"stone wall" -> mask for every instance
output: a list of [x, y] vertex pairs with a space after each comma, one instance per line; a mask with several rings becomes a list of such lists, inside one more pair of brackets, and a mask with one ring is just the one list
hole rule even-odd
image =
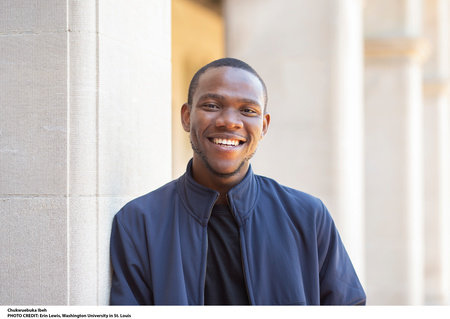
[[143, 194], [170, 180], [171, 173], [171, 61], [170, 1], [161, 0], [143, 1], [100, 1], [50, 0], [37, 2], [9, 0], [0, 3], [0, 106], [0, 243], [0, 304], [108, 304], [110, 282], [109, 247], [110, 224], [114, 213], [130, 199]]

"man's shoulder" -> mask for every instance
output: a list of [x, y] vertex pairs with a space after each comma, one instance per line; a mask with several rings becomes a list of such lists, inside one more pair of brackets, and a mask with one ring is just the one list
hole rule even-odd
[[259, 204], [263, 207], [269, 207], [275, 203], [281, 206], [277, 211], [278, 216], [282, 211], [292, 220], [296, 220], [300, 222], [297, 224], [316, 225], [320, 225], [332, 223], [332, 217], [322, 200], [317, 197], [294, 188], [283, 185], [273, 179], [264, 176], [256, 175], [261, 192]]
[[154, 212], [161, 211], [161, 207], [170, 203], [173, 202], [176, 191], [176, 186], [177, 180], [173, 180], [164, 185], [150, 192], [133, 199], [127, 203], [121, 208], [117, 214], [116, 213], [117, 218], [127, 218], [136, 217], [142, 215], [148, 215]]
[[297, 202], [300, 204], [307, 205], [312, 207], [321, 208], [323, 207], [323, 203], [319, 198], [314, 196], [310, 194], [294, 188], [281, 184], [275, 180], [271, 178], [265, 176], [259, 175], [255, 175], [261, 188], [261, 192], [268, 194], [266, 195], [276, 196], [282, 201], [292, 201]]

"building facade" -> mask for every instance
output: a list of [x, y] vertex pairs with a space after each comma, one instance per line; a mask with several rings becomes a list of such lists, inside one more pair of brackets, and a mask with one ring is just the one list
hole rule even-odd
[[187, 92], [187, 83], [197, 68], [215, 58], [230, 56], [245, 60], [259, 72], [268, 87], [271, 125], [252, 162], [255, 172], [322, 198], [333, 216], [372, 305], [450, 305], [450, 203], [449, 22], [450, 0], [225, 0], [221, 1], [165, 0], [100, 1], [76, 0], [0, 1], [0, 290], [0, 304], [107, 305], [110, 284], [109, 237], [112, 216], [130, 199], [148, 192], [181, 175], [190, 156], [188, 137], [180, 126], [179, 111]]

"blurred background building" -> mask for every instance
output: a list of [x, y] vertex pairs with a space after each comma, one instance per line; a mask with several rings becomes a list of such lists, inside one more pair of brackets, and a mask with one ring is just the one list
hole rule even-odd
[[110, 284], [109, 237], [112, 216], [130, 199], [148, 192], [182, 174], [191, 153], [187, 134], [182, 130], [179, 119], [180, 107], [186, 101], [188, 83], [196, 69], [214, 59], [227, 56], [243, 59], [255, 68], [266, 82], [269, 94], [268, 109], [272, 117], [271, 126], [253, 161], [255, 171], [323, 199], [332, 214], [367, 293], [370, 305], [450, 305], [450, 185], [449, 42], [449, 0], [99, 0], [5, 0], [0, 4], [0, 304], [88, 305], [107, 304]]

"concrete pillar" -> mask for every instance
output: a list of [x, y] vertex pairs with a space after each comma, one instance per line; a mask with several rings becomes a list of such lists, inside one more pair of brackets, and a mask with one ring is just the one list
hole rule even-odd
[[227, 0], [224, 6], [228, 56], [242, 58], [255, 68], [266, 82], [269, 97], [268, 110], [271, 114], [271, 126], [252, 162], [257, 173], [272, 177], [284, 184], [304, 191], [322, 198], [335, 219], [344, 241], [359, 275], [363, 280], [363, 205], [362, 82], [363, 53], [362, 32], [362, 0], [320, 0], [314, 1], [283, 0], [250, 1]]
[[109, 258], [109, 236], [112, 217], [125, 202], [147, 192], [169, 180], [171, 175], [170, 1], [159, 0], [145, 1], [42, 1], [36, 2], [7, 0], [0, 3], [0, 81], [1, 93], [0, 140], [0, 262], [0, 304], [96, 305], [108, 303], [110, 273]]
[[422, 3], [417, 0], [394, 1], [386, 0], [367, 0], [365, 4], [365, 151], [366, 165], [365, 169], [366, 235], [366, 267], [367, 290], [370, 304], [421, 304], [423, 300], [423, 218], [422, 137], [422, 65], [426, 44], [421, 39]]
[[1, 90], [0, 99], [1, 112], [0, 121], [0, 260], [0, 303], [5, 304], [66, 304], [68, 296], [67, 285], [68, 280], [67, 237], [67, 130], [67, 56], [66, 3], [57, 0], [41, 2], [11, 1], [0, 1], [0, 86]]
[[430, 0], [425, 2], [424, 19], [424, 32], [432, 47], [429, 58], [424, 66], [424, 178], [425, 194], [424, 198], [425, 210], [425, 304], [445, 304], [449, 302], [448, 280], [449, 274], [448, 252], [446, 252], [445, 234], [450, 231], [445, 215], [449, 213], [444, 201], [449, 193], [444, 191], [443, 186], [444, 172], [448, 170], [448, 158], [445, 154], [450, 146], [442, 141], [446, 140], [444, 135], [448, 130], [448, 100], [447, 96], [449, 76], [449, 45], [448, 30], [449, 26], [448, 15], [448, 0]]

